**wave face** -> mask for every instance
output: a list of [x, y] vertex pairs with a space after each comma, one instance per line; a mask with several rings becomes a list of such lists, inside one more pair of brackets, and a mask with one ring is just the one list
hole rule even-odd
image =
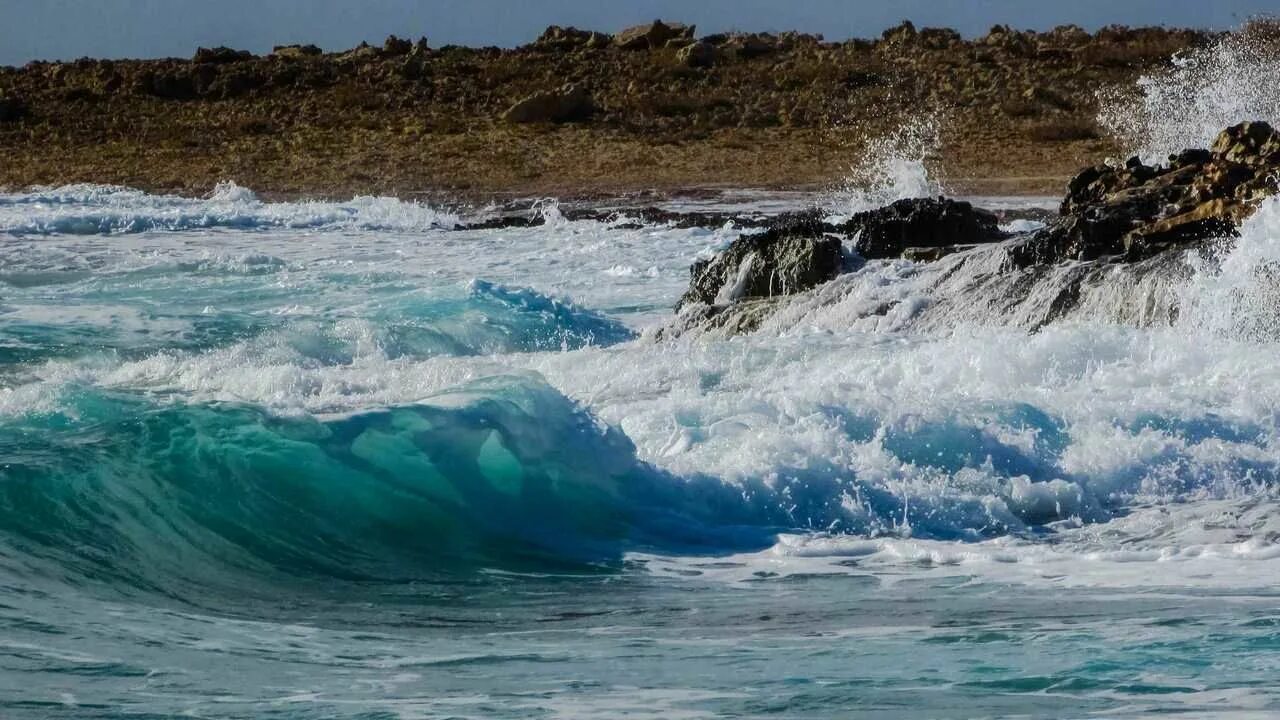
[[[174, 596], [253, 587], [246, 574], [269, 587], [283, 577], [358, 580], [413, 580], [476, 565], [549, 567], [616, 560], [622, 547], [764, 547], [768, 533], [739, 531], [705, 507], [724, 487], [704, 488], [705, 498], [638, 461], [631, 443], [615, 429], [599, 424], [558, 393], [533, 379], [495, 377], [406, 405], [321, 420], [311, 417], [276, 417], [254, 406], [222, 404], [155, 404], [127, 394], [82, 393], [60, 413], [0, 423], [0, 450], [8, 460], [0, 475], [0, 540], [26, 572], [53, 572], [64, 577], [99, 580], [125, 592], [151, 592]], [[760, 529], [769, 516], [740, 513]]]

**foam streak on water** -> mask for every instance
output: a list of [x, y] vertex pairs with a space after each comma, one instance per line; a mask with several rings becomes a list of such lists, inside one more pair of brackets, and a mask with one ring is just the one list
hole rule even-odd
[[[0, 220], [0, 713], [6, 717], [661, 717], [766, 716], [1146, 717], [1169, 712], [1237, 718], [1273, 715], [1280, 540], [1280, 377], [1275, 296], [1280, 203], [1266, 205], [1231, 246], [1134, 268], [1010, 271], [1000, 246], [928, 263], [871, 261], [820, 290], [794, 298], [750, 337], [692, 336], [657, 344], [646, 329], [667, 321], [693, 261], [735, 238], [737, 230], [628, 229], [555, 217], [535, 228], [459, 232], [432, 208], [389, 200], [271, 204], [231, 187], [200, 201], [83, 185], [3, 197]], [[1056, 296], [1079, 288], [1078, 310], [1054, 314]]]

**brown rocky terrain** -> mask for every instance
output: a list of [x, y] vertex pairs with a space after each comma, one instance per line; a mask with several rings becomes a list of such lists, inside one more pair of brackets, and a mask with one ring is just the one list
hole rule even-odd
[[516, 49], [441, 47], [390, 38], [383, 44], [327, 55], [310, 46], [287, 46], [261, 57], [224, 48], [202, 49], [190, 60], [89, 60], [0, 69], [0, 187], [92, 181], [196, 195], [227, 179], [269, 194], [337, 196], [357, 193], [582, 194], [714, 186], [804, 187], [834, 184], [858, 163], [868, 140], [884, 136], [913, 116], [934, 111], [940, 119], [942, 150], [928, 161], [951, 189], [987, 192], [1059, 192], [1076, 170], [1118, 150], [1094, 125], [1099, 90], [1132, 84], [1138, 76], [1165, 65], [1173, 53], [1214, 41], [1214, 35], [1190, 30], [1107, 28], [1091, 34], [1071, 26], [1040, 34], [997, 27], [984, 37], [967, 41], [951, 30], [898, 26], [877, 39], [837, 42], [795, 33], [699, 36], [693, 28], [657, 23], [612, 35], [553, 27], [534, 42]]

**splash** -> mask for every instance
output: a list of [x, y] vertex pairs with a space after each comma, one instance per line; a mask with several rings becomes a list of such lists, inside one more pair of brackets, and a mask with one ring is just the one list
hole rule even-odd
[[885, 136], [868, 141], [863, 159], [856, 164], [831, 202], [831, 210], [837, 214], [846, 215], [874, 209], [904, 198], [930, 197], [945, 194], [941, 185], [929, 175], [925, 161], [940, 148], [940, 123], [937, 114], [923, 114], [912, 119]]
[[1195, 273], [1180, 294], [1181, 315], [1180, 324], [1188, 330], [1209, 338], [1222, 338], [1269, 343], [1280, 342], [1280, 198], [1273, 197], [1265, 201], [1256, 213], [1242, 224], [1238, 238], [1187, 256]]
[[1222, 129], [1247, 120], [1280, 120], [1280, 24], [1273, 20], [1257, 20], [1205, 47], [1192, 50], [1171, 59], [1171, 67], [1139, 79], [1135, 87], [1108, 91], [1102, 94], [1098, 124], [1124, 144], [1127, 153], [1135, 154], [1148, 164], [1163, 163], [1168, 156], [1189, 148], [1208, 147]]

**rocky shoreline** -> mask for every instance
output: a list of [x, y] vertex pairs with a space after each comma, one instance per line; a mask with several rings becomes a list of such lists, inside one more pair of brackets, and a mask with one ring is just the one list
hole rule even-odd
[[[1039, 229], [1021, 234], [1001, 231], [995, 214], [964, 202], [941, 198], [905, 199], [834, 224], [816, 212], [785, 216], [768, 223], [762, 231], [744, 234], [717, 255], [693, 264], [689, 290], [678, 302], [674, 322], [658, 333], [659, 338], [711, 331], [733, 335], [752, 331], [795, 296], [816, 293], [869, 260], [898, 258], [920, 262], [958, 255], [946, 274], [955, 275], [983, 246], [996, 249], [983, 257], [986, 266], [968, 274], [966, 303], [992, 297], [1008, 308], [1031, 303], [1019, 314], [1032, 329], [1070, 313], [1082, 303], [1082, 293], [1118, 268], [1124, 270], [1123, 282], [1138, 284], [1151, 275], [1179, 272], [1178, 264], [1187, 250], [1213, 250], [1214, 244], [1236, 238], [1238, 227], [1265, 199], [1280, 193], [1280, 132], [1264, 121], [1251, 121], [1222, 130], [1210, 148], [1189, 149], [1170, 157], [1167, 165], [1148, 166], [1135, 157], [1120, 165], [1099, 164], [1084, 169], [1072, 179], [1057, 215]], [[870, 309], [872, 314], [887, 314], [891, 305]], [[981, 293], [983, 287], [998, 287], [994, 293]], [[1176, 314], [1176, 305], [1161, 310]]]
[[512, 49], [448, 47], [390, 37], [380, 45], [327, 53], [313, 46], [284, 46], [263, 57], [227, 48], [200, 49], [189, 59], [38, 62], [0, 72], [0, 187], [96, 182], [195, 195], [229, 179], [269, 197], [444, 194], [478, 197], [524, 194], [582, 195], [698, 187], [824, 187], [840, 181], [873, 144], [921, 113], [937, 113], [941, 150], [926, 158], [932, 172], [955, 191], [1056, 193], [1079, 166], [1118, 151], [1094, 123], [1100, 90], [1131, 87], [1137, 77], [1167, 66], [1172, 54], [1214, 42], [1218, 35], [1192, 30], [1110, 27], [1091, 33], [1069, 26], [1038, 34], [998, 26], [982, 37], [967, 39], [950, 30], [900, 25], [873, 39], [833, 42], [801, 33], [700, 35], [694, 27], [659, 22], [613, 33], [552, 27], [528, 45]]

